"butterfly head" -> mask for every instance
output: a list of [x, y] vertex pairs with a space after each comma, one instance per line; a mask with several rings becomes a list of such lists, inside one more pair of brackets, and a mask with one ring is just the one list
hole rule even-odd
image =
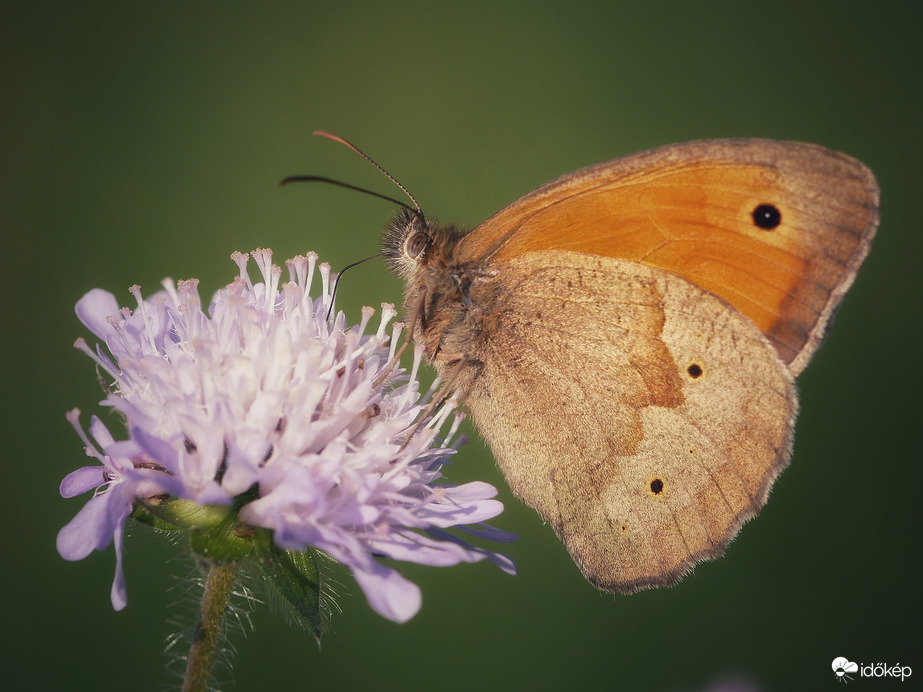
[[401, 208], [393, 216], [386, 229], [382, 242], [382, 251], [393, 271], [406, 280], [411, 280], [425, 260], [433, 241], [433, 235], [423, 214], [413, 209]]

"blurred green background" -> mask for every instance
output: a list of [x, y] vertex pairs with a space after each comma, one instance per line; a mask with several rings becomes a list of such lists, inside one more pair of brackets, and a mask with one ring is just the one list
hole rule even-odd
[[[55, 554], [54, 535], [85, 502], [57, 497], [59, 479], [84, 462], [80, 443], [63, 417], [73, 405], [94, 413], [100, 395], [91, 362], [70, 346], [84, 332], [72, 305], [88, 288], [104, 286], [129, 305], [131, 283], [153, 292], [163, 277], [200, 277], [204, 296], [233, 278], [232, 251], [272, 246], [278, 260], [313, 248], [335, 268], [374, 253], [390, 206], [379, 200], [320, 184], [279, 189], [278, 180], [295, 172], [327, 175], [396, 195], [388, 181], [343, 147], [310, 135], [321, 127], [355, 140], [408, 187], [429, 214], [470, 226], [543, 182], [579, 167], [661, 144], [706, 137], [757, 136], [813, 141], [855, 155], [877, 172], [884, 210], [878, 238], [817, 359], [799, 380], [802, 402], [794, 458], [759, 519], [746, 526], [723, 560], [702, 565], [676, 588], [613, 598], [586, 584], [550, 530], [510, 496], [476, 434], [450, 470], [450, 479], [484, 478], [498, 486], [509, 509], [494, 523], [521, 536], [510, 548], [521, 575], [508, 577], [487, 564], [401, 570], [423, 587], [424, 609], [407, 625], [395, 625], [373, 614], [349, 574], [339, 572], [340, 609], [321, 648], [269, 606], [255, 611], [255, 633], [235, 637], [234, 689], [543, 689], [704, 690], [729, 677], [763, 690], [833, 689], [832, 658], [908, 664], [922, 678], [920, 489], [921, 325], [920, 127], [922, 74], [919, 3], [807, 2], [745, 3], [495, 2], [83, 3], [1, 3], [0, 10], [3, 115], [0, 220], [7, 256], [3, 279], [4, 458], [7, 476], [2, 665], [7, 689], [163, 689], [168, 618], [189, 617], [182, 579], [191, 569], [178, 550], [143, 532], [126, 542], [129, 607], [114, 614], [108, 599], [114, 561], [112, 550], [69, 564]], [[338, 303], [355, 320], [361, 305], [400, 300], [400, 283], [377, 261], [351, 271]], [[855, 689], [897, 689], [899, 682], [863, 680]]]

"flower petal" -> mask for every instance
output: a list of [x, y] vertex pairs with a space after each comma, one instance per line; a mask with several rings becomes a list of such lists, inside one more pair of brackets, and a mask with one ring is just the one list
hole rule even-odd
[[100, 288], [95, 288], [86, 293], [76, 304], [75, 311], [81, 322], [97, 336], [105, 341], [116, 335], [116, 331], [107, 318], [119, 315], [119, 306], [113, 294]]
[[104, 474], [106, 469], [102, 466], [97, 465], [82, 467], [68, 474], [62, 481], [58, 490], [63, 498], [70, 498], [82, 494], [98, 487], [106, 482], [106, 478]]
[[113, 528], [109, 521], [109, 511], [107, 494], [103, 493], [90, 499], [72, 520], [58, 534], [56, 543], [59, 554], [66, 560], [74, 561], [82, 559], [95, 549], [100, 550], [106, 547], [112, 539], [113, 533]]
[[370, 569], [353, 569], [354, 577], [366, 596], [371, 607], [382, 616], [398, 623], [404, 623], [416, 615], [422, 605], [422, 595], [418, 586], [407, 580], [394, 570], [376, 562]]
[[127, 591], [123, 569], [123, 550], [124, 528], [124, 519], [128, 517], [126, 512], [126, 517], [116, 524], [113, 539], [115, 545], [116, 561], [116, 565], [115, 574], [110, 595], [114, 611], [121, 611], [127, 604]]

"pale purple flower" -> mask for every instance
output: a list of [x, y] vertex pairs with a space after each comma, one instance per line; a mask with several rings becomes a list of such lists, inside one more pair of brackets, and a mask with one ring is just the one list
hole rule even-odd
[[[76, 410], [69, 415], [90, 455], [101, 463], [70, 473], [61, 484], [61, 494], [67, 498], [97, 488], [95, 495], [57, 537], [60, 555], [73, 561], [115, 543], [117, 564], [111, 599], [118, 610], [126, 604], [120, 553], [125, 521], [137, 500], [179, 498], [205, 504], [228, 505], [255, 485], [259, 496], [241, 509], [240, 520], [272, 530], [277, 545], [290, 550], [319, 549], [349, 567], [373, 608], [384, 617], [403, 623], [420, 609], [420, 589], [377, 558], [383, 557], [440, 567], [488, 559], [512, 574], [515, 570], [508, 557], [471, 545], [445, 529], [453, 528], [501, 542], [514, 537], [482, 524], [503, 511], [494, 487], [477, 481], [456, 487], [439, 483], [459, 423], [451, 401], [438, 408], [426, 424], [408, 438], [430, 395], [421, 395], [416, 377], [421, 357], [417, 350], [409, 377], [392, 366], [401, 325], [387, 332], [395, 310], [385, 303], [376, 331], [366, 334], [374, 311], [365, 307], [359, 325], [347, 329], [342, 312], [331, 321], [326, 318], [331, 303], [329, 266], [318, 263], [313, 253], [287, 261], [289, 281], [284, 282], [267, 249], [251, 253], [263, 280], [254, 285], [247, 274], [248, 255], [234, 253], [240, 274], [214, 297], [207, 314], [202, 309], [195, 281], [163, 282], [164, 290], [144, 299], [138, 287], [131, 288], [138, 308], [120, 310], [112, 294], [95, 288], [76, 304], [77, 317], [106, 345], [92, 350], [81, 338], [76, 345], [90, 355], [113, 386], [103, 404], [123, 414], [129, 438], [117, 441], [95, 416], [86, 435], [78, 425]], [[322, 282], [321, 296], [313, 301], [309, 293], [316, 269]]]

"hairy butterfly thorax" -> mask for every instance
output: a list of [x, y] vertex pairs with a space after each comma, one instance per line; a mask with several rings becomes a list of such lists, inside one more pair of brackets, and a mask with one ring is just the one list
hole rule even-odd
[[[465, 361], [466, 366], [477, 363], [477, 336], [488, 332], [480, 322], [490, 318], [490, 310], [484, 310], [484, 293], [493, 290], [489, 278], [497, 272], [484, 270], [480, 263], [463, 261], [459, 258], [458, 243], [467, 232], [453, 225], [446, 226], [426, 219], [415, 210], [401, 209], [391, 219], [384, 236], [382, 251], [393, 271], [405, 279], [404, 313], [415, 338], [423, 345], [428, 359], [440, 369], [444, 364]], [[472, 301], [472, 290], [478, 299]]]

